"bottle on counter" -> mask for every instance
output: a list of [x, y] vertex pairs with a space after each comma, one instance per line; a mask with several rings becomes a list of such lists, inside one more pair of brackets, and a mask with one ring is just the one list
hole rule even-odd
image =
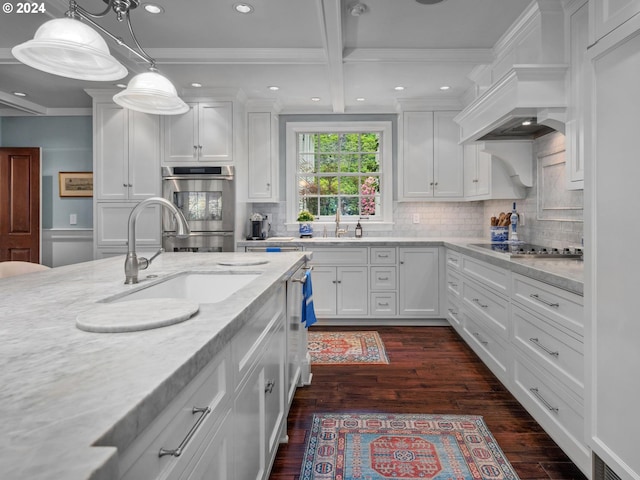
[[357, 238], [361, 238], [363, 235], [363, 230], [359, 219], [355, 228], [355, 237]]
[[516, 202], [513, 202], [513, 206], [512, 211], [510, 216], [511, 234], [511, 242], [516, 243], [519, 241], [517, 231], [517, 227], [519, 216], [516, 209]]

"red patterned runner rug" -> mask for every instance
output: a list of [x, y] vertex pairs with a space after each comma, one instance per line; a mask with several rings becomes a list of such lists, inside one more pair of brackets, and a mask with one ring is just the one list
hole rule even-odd
[[518, 477], [481, 417], [465, 415], [369, 414], [320, 414], [314, 415], [301, 470], [300, 480], [376, 480], [393, 479], [416, 480], [518, 480]]
[[383, 343], [378, 333], [374, 331], [330, 332], [320, 332], [308, 331], [308, 348], [311, 358], [312, 364], [385, 364], [389, 363]]

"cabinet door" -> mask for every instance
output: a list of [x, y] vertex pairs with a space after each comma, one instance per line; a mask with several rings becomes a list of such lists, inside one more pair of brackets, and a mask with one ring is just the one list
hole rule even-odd
[[164, 125], [163, 129], [164, 141], [163, 162], [169, 163], [174, 162], [184, 162], [191, 163], [197, 160], [198, 150], [197, 130], [198, 126], [198, 104], [189, 103], [190, 110], [182, 115], [175, 115], [167, 116], [163, 119]]
[[276, 183], [277, 149], [274, 148], [275, 134], [277, 127], [274, 123], [270, 112], [249, 112], [248, 117], [248, 196], [249, 200], [270, 201], [277, 200]]
[[364, 316], [368, 314], [368, 267], [363, 267], [354, 266], [350, 267], [337, 267], [337, 315]]
[[403, 154], [401, 161], [402, 165], [402, 172], [399, 181], [402, 187], [401, 192], [401, 198], [422, 198], [433, 197], [434, 174], [433, 170], [434, 160], [434, 139], [433, 135], [434, 119], [433, 112], [404, 112], [403, 117], [403, 136], [402, 140]]
[[[96, 247], [106, 247], [121, 246], [126, 251], [128, 236], [128, 218], [136, 204], [132, 202], [123, 203], [107, 202], [96, 203], [95, 211], [96, 241]], [[152, 205], [142, 211], [136, 222], [136, 245], [140, 251], [140, 247], [152, 249], [160, 248], [161, 243], [160, 218], [161, 213], [159, 205]]]
[[206, 103], [200, 103], [198, 107], [198, 160], [208, 162], [223, 162], [227, 163], [233, 160], [232, 142], [232, 102], [210, 102]]
[[606, 35], [640, 12], [640, 0], [592, 0], [590, 3], [590, 14], [593, 19], [594, 31], [594, 38], [588, 43], [593, 43]]
[[460, 136], [459, 126], [452, 120], [458, 112], [435, 112], [433, 119], [434, 126], [433, 135], [434, 142], [433, 177], [433, 197], [463, 197], [463, 147], [459, 144]]
[[312, 286], [315, 311], [318, 316], [335, 315], [337, 306], [337, 288], [336, 267], [328, 266], [320, 266], [314, 265], [312, 275], [313, 282]]
[[256, 368], [249, 374], [243, 388], [237, 393], [235, 402], [233, 431], [234, 439], [234, 458], [233, 465], [237, 479], [254, 480], [262, 480], [264, 475], [266, 446], [265, 441], [264, 408], [264, 368]]
[[266, 444], [266, 464], [270, 465], [276, 453], [280, 440], [281, 426], [286, 425], [285, 412], [285, 399], [287, 392], [287, 384], [285, 377], [286, 337], [284, 311], [279, 326], [273, 334], [263, 358], [264, 372], [264, 383], [263, 387], [264, 397], [264, 413]]
[[107, 200], [122, 201], [127, 200], [129, 179], [128, 178], [128, 111], [113, 103], [96, 104], [94, 134], [94, 173], [94, 195], [97, 200]]
[[160, 121], [158, 116], [133, 111], [129, 111], [129, 153], [128, 158], [129, 200], [138, 200], [159, 195], [161, 191], [160, 154]]
[[407, 248], [399, 248], [400, 267], [399, 290], [399, 314], [407, 316], [439, 316], [439, 256], [437, 248]]

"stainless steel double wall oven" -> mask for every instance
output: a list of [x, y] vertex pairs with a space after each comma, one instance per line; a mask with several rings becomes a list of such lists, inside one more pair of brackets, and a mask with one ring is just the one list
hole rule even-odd
[[233, 166], [183, 166], [179, 167], [162, 167], [163, 185], [163, 196], [181, 210], [188, 222], [192, 233], [186, 238], [177, 238], [174, 218], [165, 211], [163, 215], [163, 248], [167, 251], [193, 251], [207, 252], [234, 251], [235, 199], [234, 172]]

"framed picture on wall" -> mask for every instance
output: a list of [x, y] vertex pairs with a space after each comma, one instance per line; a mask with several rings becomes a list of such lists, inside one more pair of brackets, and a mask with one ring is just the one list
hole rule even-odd
[[59, 172], [59, 187], [60, 197], [93, 197], [93, 172]]

